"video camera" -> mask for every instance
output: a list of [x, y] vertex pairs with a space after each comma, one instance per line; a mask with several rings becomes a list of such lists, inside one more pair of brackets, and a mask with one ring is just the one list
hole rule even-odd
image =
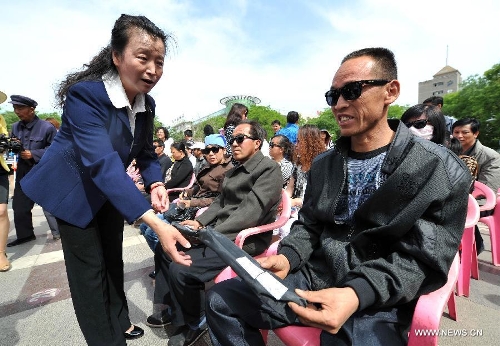
[[4, 134], [0, 134], [0, 152], [10, 151], [16, 154], [22, 151], [22, 146], [20, 141], [16, 138], [9, 137]]

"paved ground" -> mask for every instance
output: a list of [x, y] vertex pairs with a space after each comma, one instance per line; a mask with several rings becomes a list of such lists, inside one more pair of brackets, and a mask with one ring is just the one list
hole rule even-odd
[[[58, 346], [77, 345], [86, 345], [75, 317], [69, 292], [60, 242], [53, 240], [40, 207], [36, 206], [34, 210], [34, 222], [37, 240], [7, 250], [13, 268], [8, 272], [0, 274], [0, 346], [19, 345], [23, 346], [44, 345]], [[440, 338], [440, 345], [498, 345], [500, 341], [500, 329], [498, 325], [500, 318], [500, 269], [489, 265], [491, 258], [488, 233], [484, 232], [487, 251], [480, 255], [481, 264], [480, 281], [471, 281], [471, 294], [469, 298], [457, 297], [458, 322], [452, 321], [445, 315], [442, 320], [441, 329], [447, 333], [467, 332], [467, 336], [444, 336]], [[146, 330], [145, 337], [128, 342], [132, 345], [166, 345], [171, 328], [161, 329], [151, 329], [143, 323], [152, 310], [153, 281], [147, 275], [153, 268], [152, 253], [137, 229], [126, 225], [124, 237], [125, 287], [129, 304], [131, 320]], [[284, 345], [271, 333], [268, 345], [277, 346]], [[197, 346], [210, 345], [210, 339], [206, 336], [197, 342]], [[15, 232], [12, 224], [9, 241], [15, 239]], [[474, 337], [470, 334], [483, 334]], [[11, 221], [13, 219], [9, 209]]]

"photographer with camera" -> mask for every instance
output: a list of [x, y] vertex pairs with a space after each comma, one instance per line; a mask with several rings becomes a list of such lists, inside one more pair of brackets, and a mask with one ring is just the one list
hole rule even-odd
[[32, 209], [34, 206], [34, 202], [24, 194], [21, 188], [20, 181], [39, 161], [54, 138], [57, 132], [55, 127], [50, 123], [39, 119], [35, 113], [35, 109], [38, 103], [31, 98], [19, 95], [11, 95], [9, 103], [13, 105], [14, 111], [20, 120], [12, 125], [12, 129], [10, 143], [12, 147], [13, 142], [20, 143], [21, 147], [18, 155], [18, 159], [12, 208], [14, 212], [14, 221], [17, 235], [17, 239], [7, 244], [7, 248], [25, 243], [36, 239], [33, 226], [32, 217]]

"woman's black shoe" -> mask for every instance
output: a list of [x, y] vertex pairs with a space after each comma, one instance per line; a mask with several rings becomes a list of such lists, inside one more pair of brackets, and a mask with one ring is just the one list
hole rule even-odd
[[125, 339], [131, 340], [129, 339], [135, 339], [143, 336], [144, 335], [144, 331], [143, 329], [139, 327], [134, 325], [134, 327], [131, 332], [126, 332], [124, 333]]

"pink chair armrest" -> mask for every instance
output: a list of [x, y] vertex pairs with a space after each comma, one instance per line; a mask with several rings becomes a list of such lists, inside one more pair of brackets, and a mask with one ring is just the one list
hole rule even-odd
[[481, 197], [485, 197], [486, 201], [484, 205], [480, 206], [480, 211], [484, 211], [491, 210], [496, 207], [495, 206], [497, 202], [497, 197], [494, 191], [486, 185], [485, 184], [478, 181], [474, 181], [474, 190], [471, 194], [476, 198]]
[[166, 190], [167, 191], [167, 195], [172, 192], [181, 192], [192, 187], [196, 181], [196, 177], [194, 173], [193, 173], [190, 181], [188, 185], [184, 187], [175, 188], [171, 188]]
[[[444, 286], [435, 291], [420, 297], [415, 308], [410, 330], [408, 346], [437, 345], [438, 337], [437, 335], [416, 335], [421, 331], [431, 331], [439, 329], [440, 322], [444, 309], [445, 304], [452, 298], [454, 298], [454, 289], [457, 282], [459, 269], [459, 256], [457, 252], [453, 261], [448, 274], [448, 279]], [[450, 316], [452, 313], [450, 310]]]

